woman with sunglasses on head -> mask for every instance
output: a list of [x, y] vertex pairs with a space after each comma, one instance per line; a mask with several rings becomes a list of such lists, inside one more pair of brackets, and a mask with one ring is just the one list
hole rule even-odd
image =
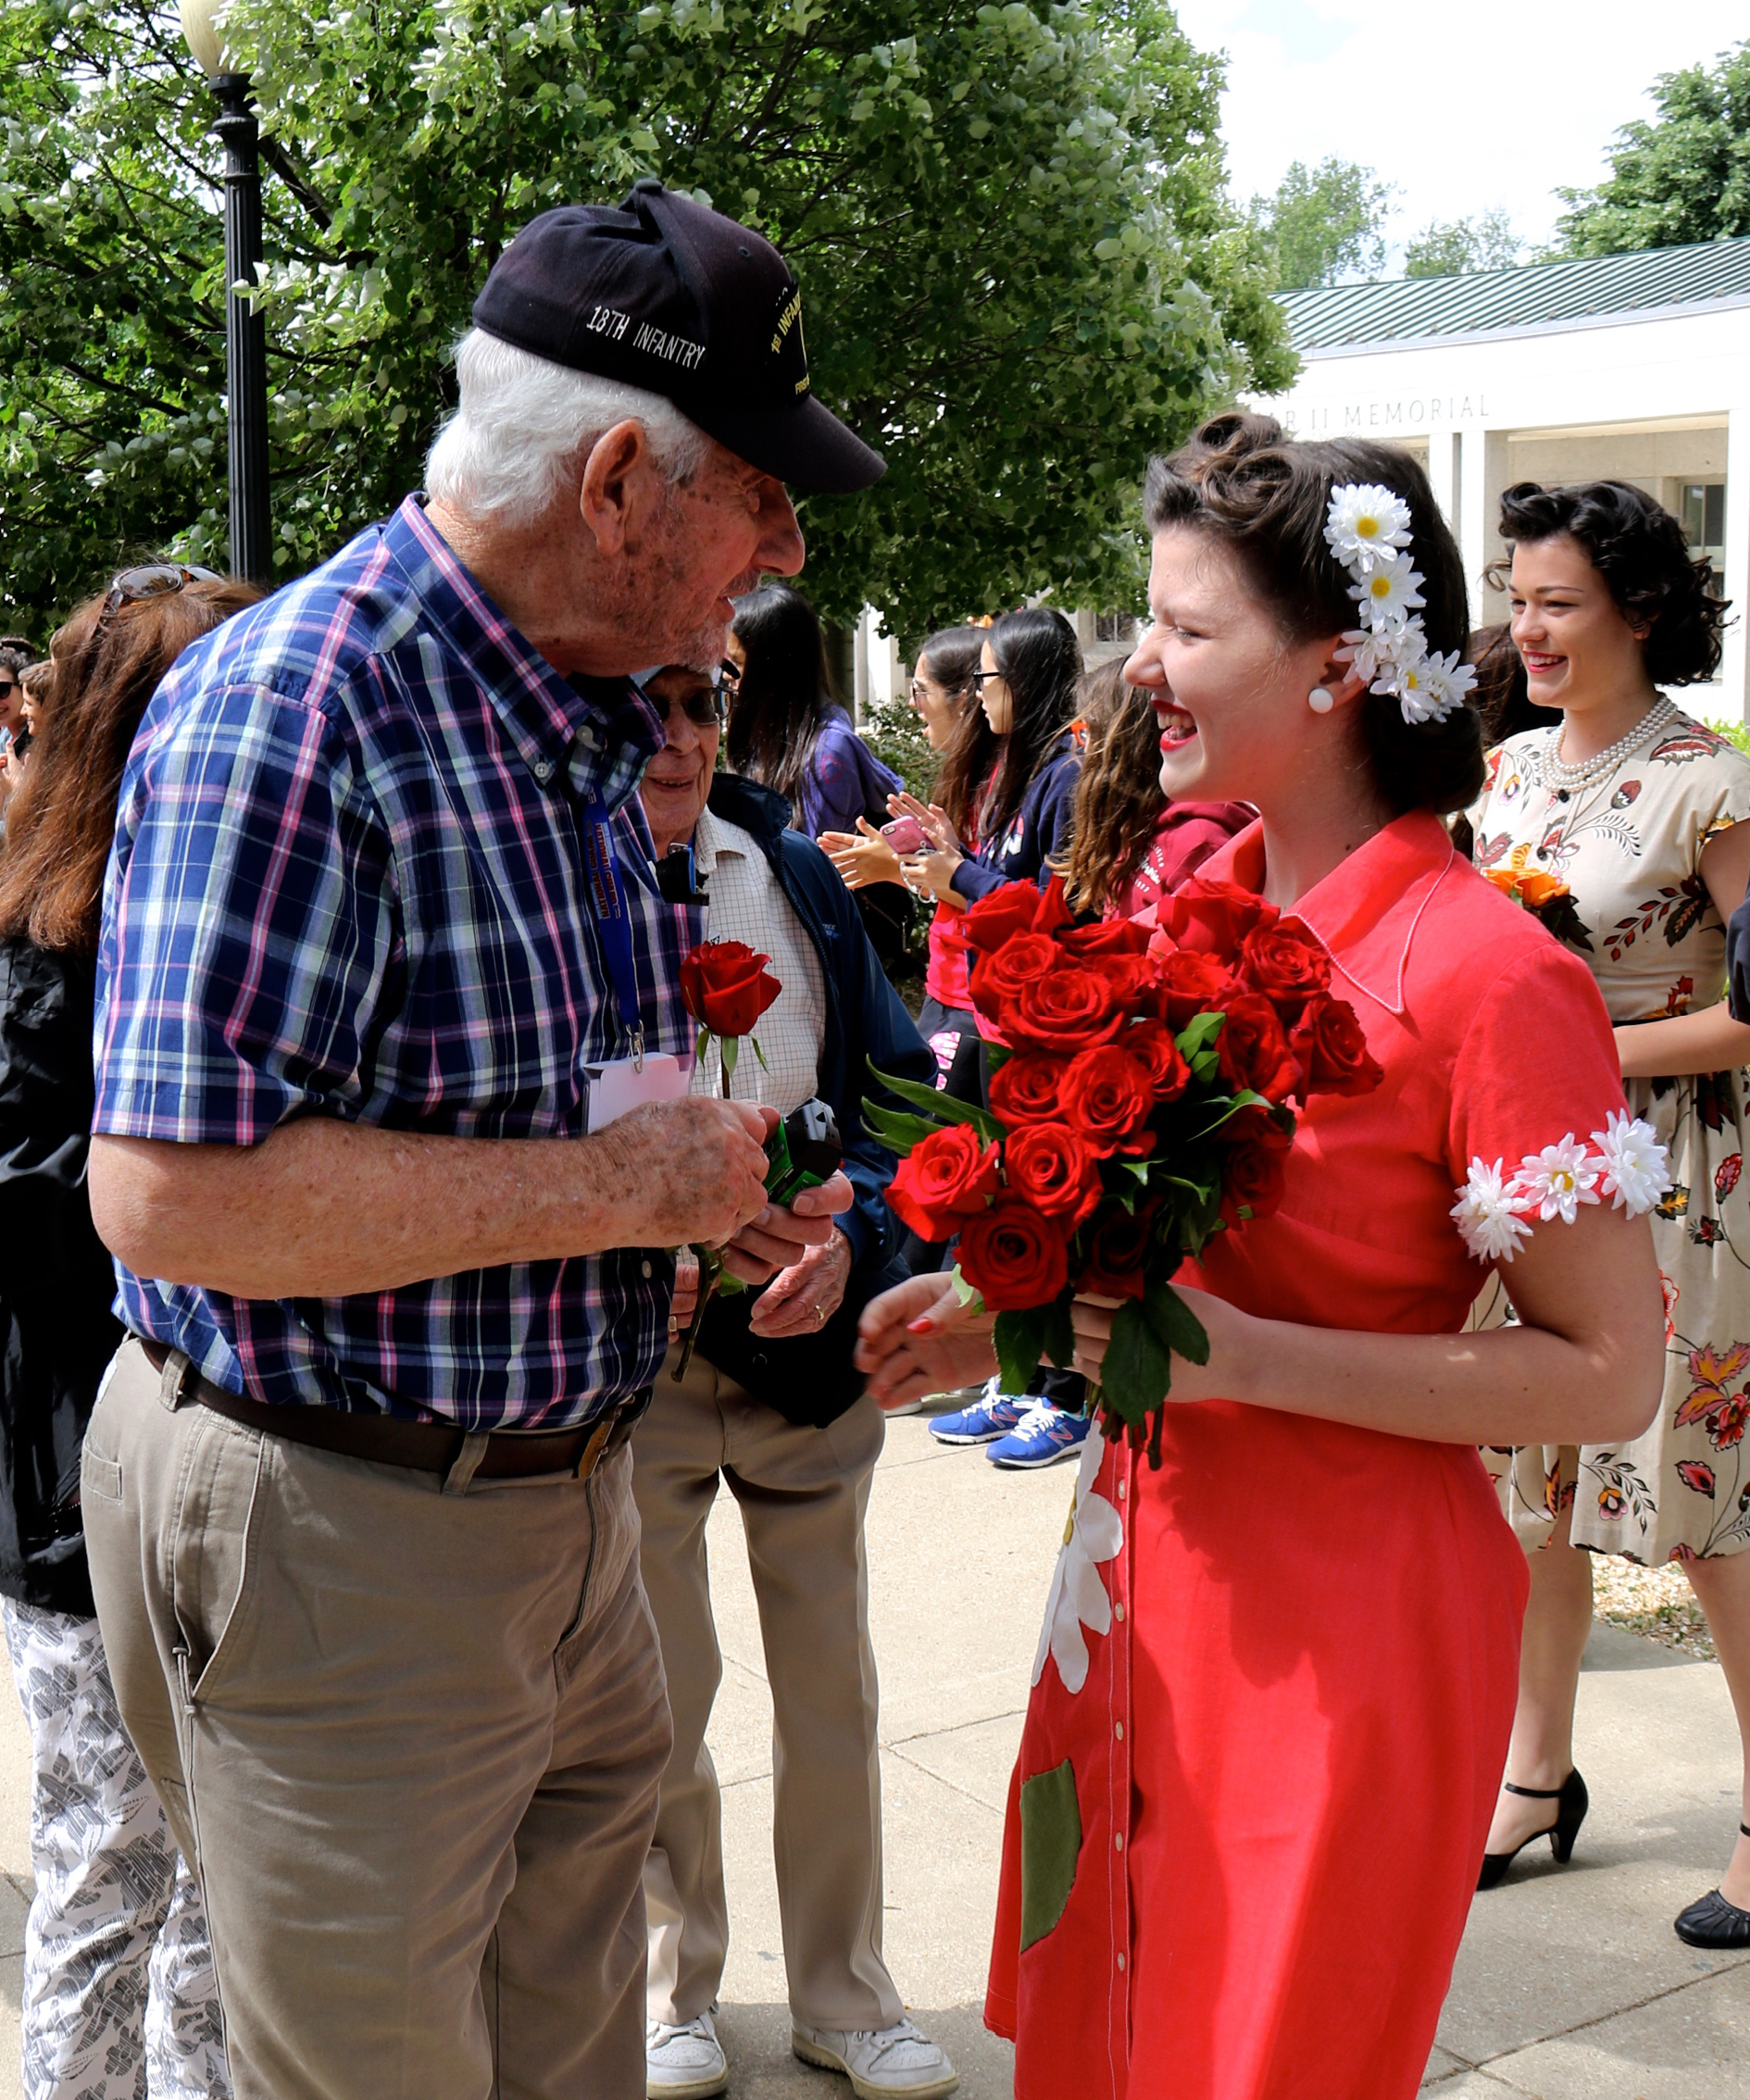
[[53, 691], [29, 770], [14, 800], [0, 872], [0, 1228], [8, 1247], [0, 1296], [0, 1611], [33, 1750], [32, 1856], [36, 1887], [27, 1923], [22, 2017], [24, 2086], [31, 2100], [119, 2100], [230, 2093], [207, 1931], [200, 1896], [117, 1709], [87, 1571], [80, 1504], [81, 1444], [103, 1373], [120, 1342], [112, 1261], [93, 1228], [84, 1174], [94, 1096], [91, 1048], [99, 903], [124, 762], [147, 700], [181, 649], [260, 595], [252, 586], [174, 564], [123, 572], [107, 594], [79, 606], [56, 640]]
[[1495, 752], [1475, 820], [1477, 865], [1526, 904], [1590, 968], [1609, 1009], [1630, 1106], [1669, 1149], [1674, 1189], [1651, 1221], [1667, 1301], [1664, 1397], [1658, 1416], [1638, 1439], [1528, 1444], [1501, 1458], [1507, 1509], [1532, 1569], [1515, 1731], [1481, 1881], [1494, 1887], [1520, 1850], [1547, 1833], [1557, 1860], [1569, 1858], [1588, 1803], [1571, 1740], [1579, 1671], [1592, 1620], [1592, 1554], [1619, 1555], [1638, 1565], [1680, 1562], [1706, 1614], [1738, 1716], [1745, 1762], [1737, 1841], [1719, 1885], [1681, 1912], [1674, 1930], [1694, 1946], [1750, 1949], [1750, 1182], [1742, 1175], [1750, 1125], [1744, 1070], [1750, 1031], [1726, 1006], [1727, 922], [1750, 880], [1750, 760], [1662, 692], [1708, 680], [1718, 671], [1726, 607], [1676, 519], [1631, 484], [1609, 481], [1554, 488], [1520, 483], [1501, 498], [1513, 636], [1531, 705], [1560, 710], [1554, 727], [1524, 729]]

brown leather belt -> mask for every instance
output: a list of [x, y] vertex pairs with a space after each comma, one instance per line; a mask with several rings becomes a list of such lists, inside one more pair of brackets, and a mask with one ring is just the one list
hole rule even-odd
[[[162, 1374], [168, 1363], [181, 1366], [175, 1393], [167, 1392], [168, 1406], [186, 1398], [250, 1429], [354, 1458], [446, 1475], [462, 1455], [469, 1434], [457, 1427], [410, 1421], [378, 1414], [351, 1413], [322, 1406], [267, 1405], [226, 1391], [204, 1378], [185, 1356], [155, 1341], [136, 1337], [147, 1357]], [[471, 1478], [492, 1480], [569, 1473], [586, 1481], [602, 1462], [627, 1442], [648, 1400], [647, 1392], [594, 1422], [560, 1431], [490, 1431]]]

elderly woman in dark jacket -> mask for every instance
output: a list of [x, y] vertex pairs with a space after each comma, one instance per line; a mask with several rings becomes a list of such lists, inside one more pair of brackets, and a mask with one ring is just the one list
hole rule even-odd
[[203, 1904], [118, 1713], [87, 1574], [80, 1503], [81, 1444], [106, 1366], [120, 1342], [112, 1264], [91, 1222], [85, 1170], [94, 1091], [91, 1044], [100, 893], [123, 763], [148, 697], [181, 648], [257, 595], [251, 588], [169, 565], [128, 572], [76, 613], [58, 637], [48, 721], [11, 809], [0, 877], [0, 1221], [8, 1257], [0, 1274], [0, 1614], [34, 1753], [31, 1839], [36, 1890], [27, 1923], [22, 2015], [23, 2082], [31, 2100], [131, 2100], [136, 2093], [225, 2095], [230, 2090]]

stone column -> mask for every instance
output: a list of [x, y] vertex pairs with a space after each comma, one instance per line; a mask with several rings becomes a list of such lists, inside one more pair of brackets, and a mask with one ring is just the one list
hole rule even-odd
[[1723, 639], [1723, 657], [1720, 673], [1722, 699], [1727, 710], [1750, 721], [1750, 653], [1746, 647], [1746, 625], [1750, 623], [1750, 390], [1728, 412], [1723, 594], [1731, 602], [1732, 610]]
[[1470, 596], [1473, 625], [1491, 625], [1506, 617], [1502, 599], [1483, 583], [1483, 570], [1506, 547], [1498, 533], [1499, 498], [1507, 482], [1507, 432], [1469, 427], [1458, 435], [1460, 456], [1458, 479], [1459, 542]]

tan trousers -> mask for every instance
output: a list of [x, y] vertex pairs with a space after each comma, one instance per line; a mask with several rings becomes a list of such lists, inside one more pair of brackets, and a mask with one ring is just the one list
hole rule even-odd
[[882, 1863], [876, 1667], [869, 1632], [864, 1522], [884, 1420], [867, 1397], [828, 1429], [796, 1428], [699, 1357], [677, 1386], [672, 1350], [634, 1437], [634, 1490], [644, 1528], [643, 1568], [669, 1679], [676, 1745], [663, 1784], [644, 1885], [650, 1921], [647, 2012], [654, 2019], [681, 2024], [708, 2008], [719, 1991], [729, 1940], [718, 1777], [704, 1738], [722, 1670], [708, 1591], [706, 1526], [721, 1475], [741, 1506], [774, 1709], [774, 1853], [791, 2010], [801, 2023], [843, 2030], [881, 2028], [901, 2019], [904, 2006], [881, 1957]]
[[82, 1510], [102, 1630], [124, 1719], [205, 1891], [237, 2100], [642, 2100], [644, 1918], [640, 1881], [669, 1738], [658, 1652], [640, 1579], [628, 1450], [592, 1479], [481, 1483], [362, 1462], [247, 1430], [192, 1402], [168, 1412], [158, 1372], [132, 1342], [118, 1356], [84, 1441]]

